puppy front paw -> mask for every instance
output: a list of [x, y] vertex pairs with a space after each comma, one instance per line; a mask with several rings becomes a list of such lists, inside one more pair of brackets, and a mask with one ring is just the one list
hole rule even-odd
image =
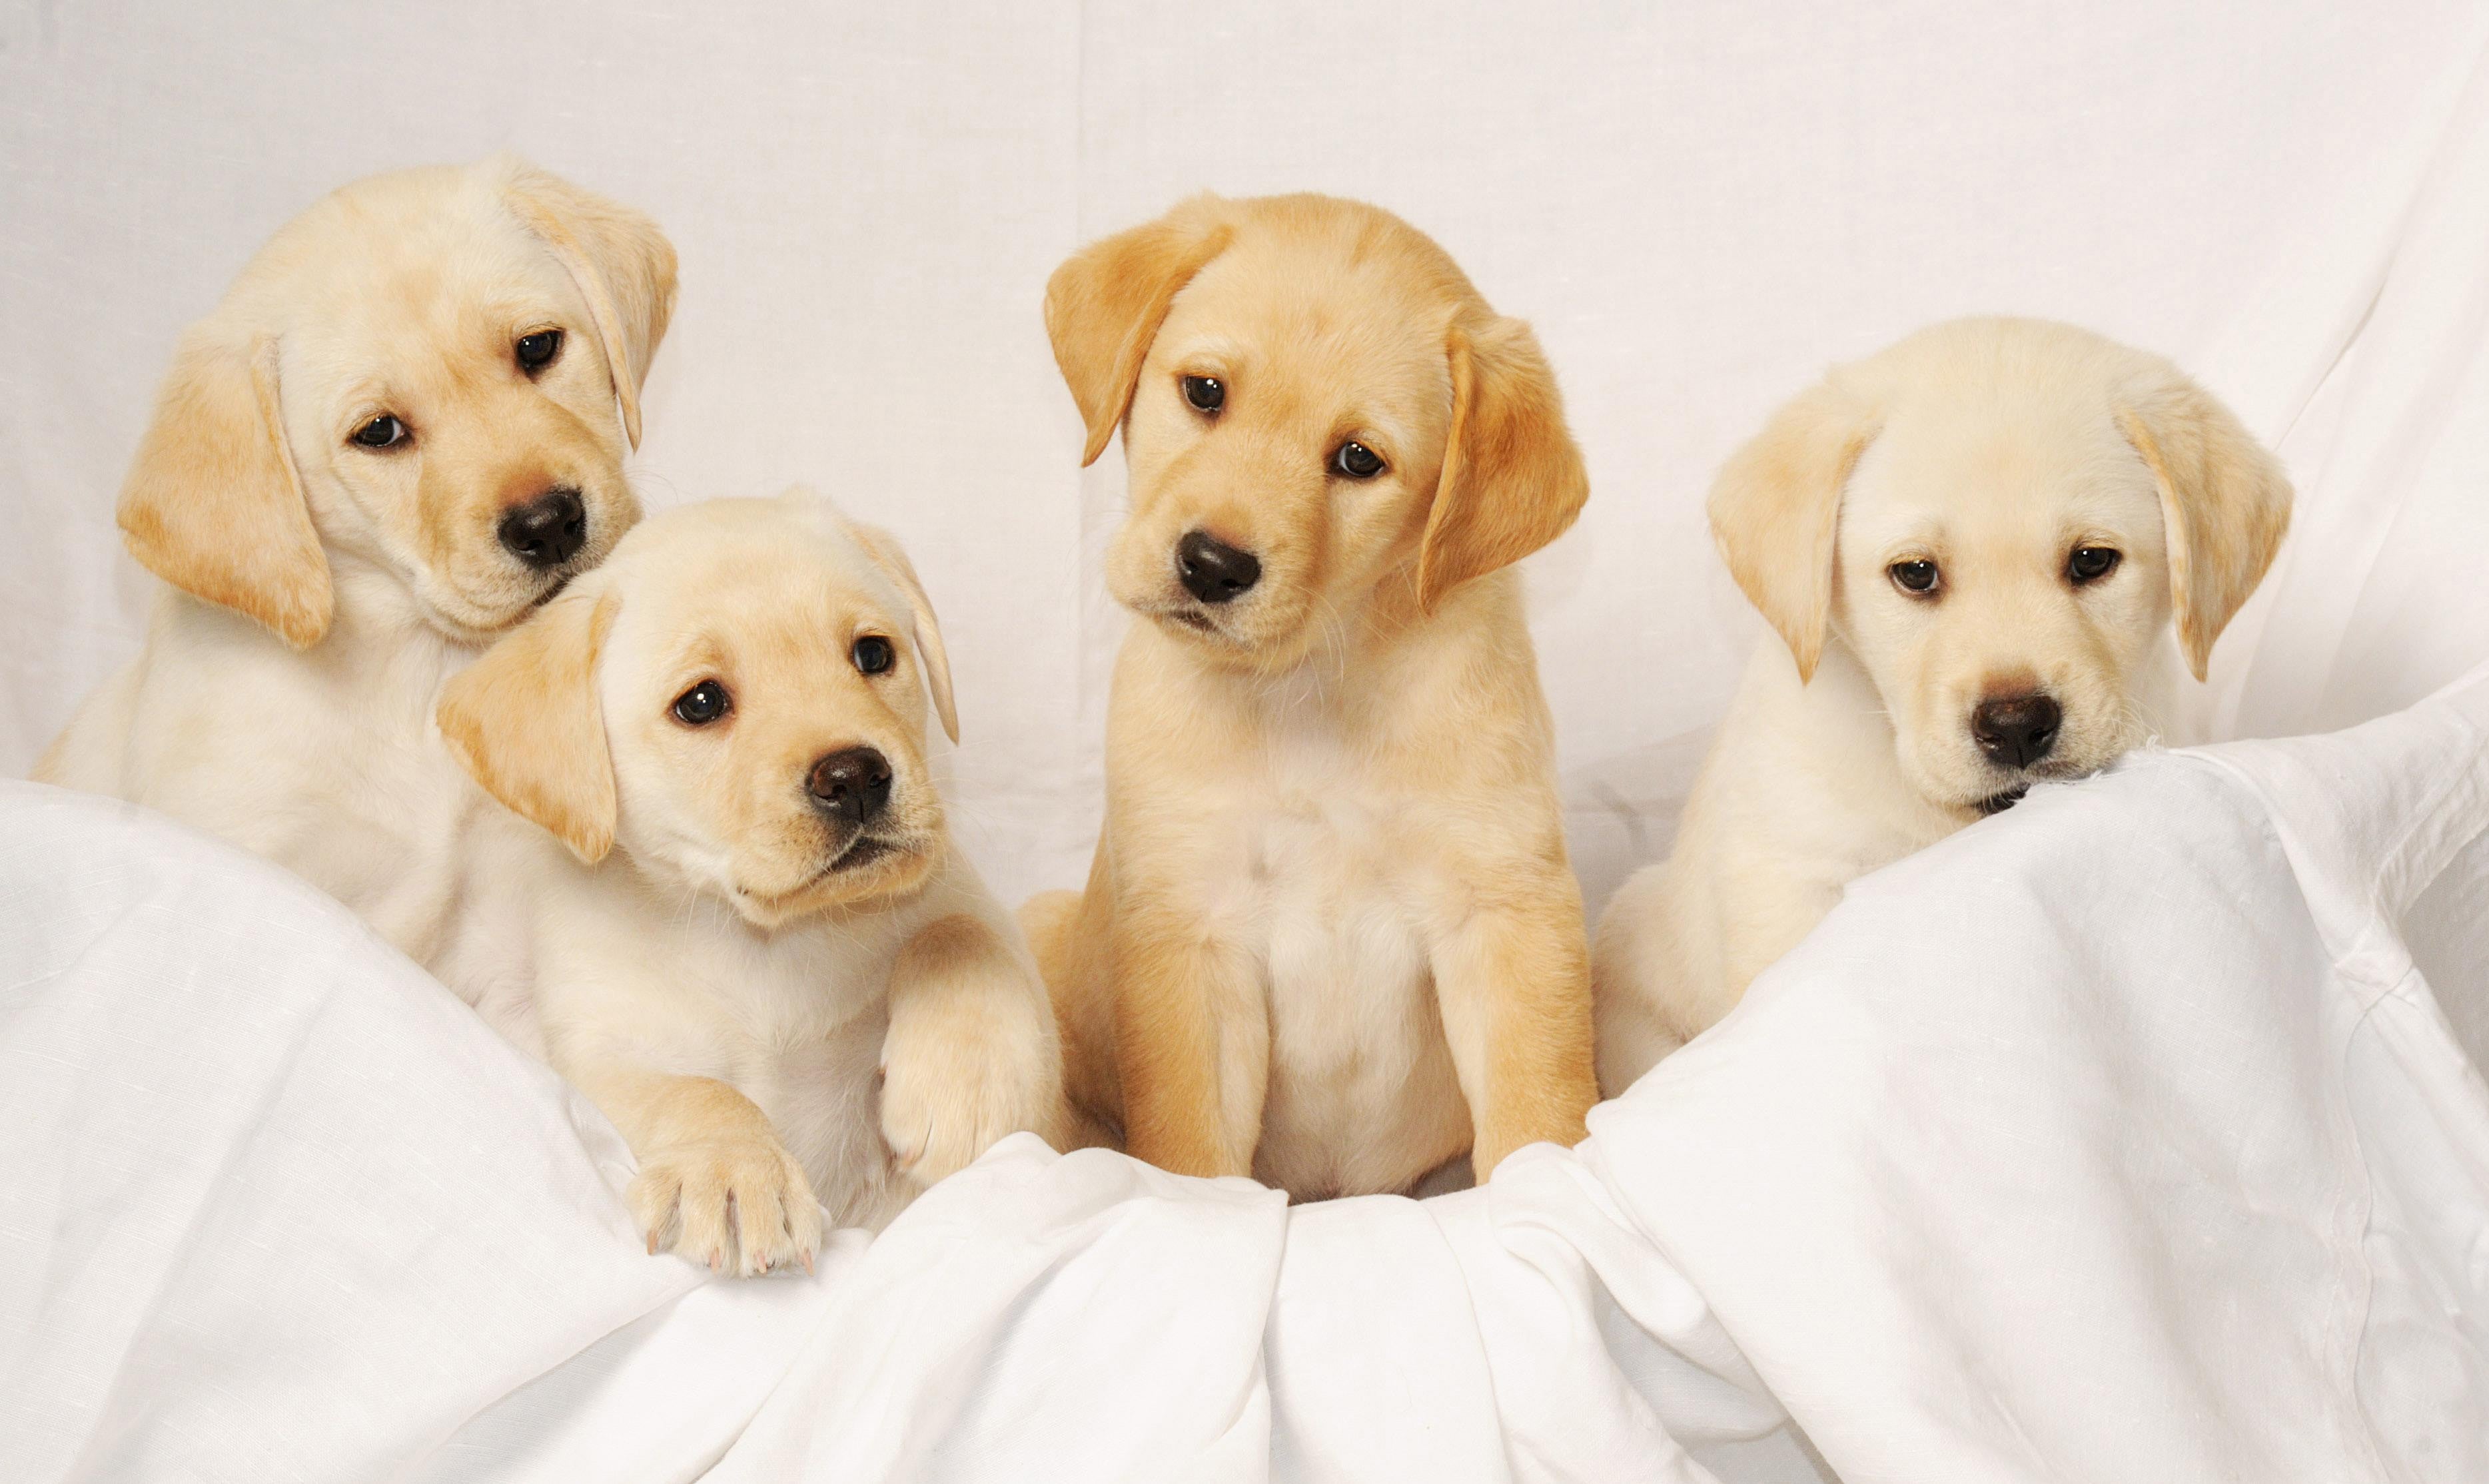
[[1059, 1071], [1030, 1053], [1027, 1036], [996, 1034], [995, 1028], [964, 1025], [945, 1028], [920, 1024], [904, 1037], [895, 1028], [885, 1046], [881, 1113], [882, 1129], [897, 1170], [914, 1185], [929, 1186], [972, 1162], [1000, 1138], [1015, 1131], [1049, 1129], [1052, 1105], [1059, 1099]]
[[928, 1186], [977, 1159], [993, 1142], [1012, 1132], [1031, 1129], [1057, 1138], [1062, 1105], [1062, 1053], [1046, 993], [1021, 956], [1011, 953], [991, 927], [962, 914], [935, 922], [910, 943], [894, 971], [890, 1023], [882, 1050], [881, 1126], [899, 1174], [915, 1186]]
[[672, 1251], [717, 1271], [755, 1277], [781, 1266], [800, 1263], [810, 1271], [822, 1236], [822, 1213], [801, 1167], [774, 1137], [735, 1135], [686, 1142], [655, 1150], [644, 1161], [628, 1191], [629, 1202], [654, 1254], [672, 1232]]

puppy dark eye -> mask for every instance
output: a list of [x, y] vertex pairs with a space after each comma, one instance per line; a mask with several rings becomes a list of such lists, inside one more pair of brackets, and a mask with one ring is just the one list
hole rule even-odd
[[1181, 385], [1187, 400], [1193, 408], [1205, 413], [1216, 413], [1223, 407], [1225, 388], [1221, 379], [1206, 376], [1187, 375], [1180, 378]]
[[1344, 477], [1360, 480], [1369, 479], [1382, 472], [1385, 467], [1382, 458], [1360, 442], [1350, 442], [1342, 444], [1333, 454], [1330, 466], [1331, 472]]
[[1923, 596], [1932, 593], [1937, 585], [1940, 574], [1935, 562], [1923, 559], [1915, 559], [1894, 563], [1887, 569], [1892, 581], [1906, 593]]
[[883, 637], [867, 635], [858, 639], [851, 649], [851, 660], [859, 671], [867, 675], [877, 675], [889, 671], [896, 662], [896, 652], [892, 642]]
[[564, 332], [557, 328], [532, 332], [518, 339], [515, 345], [515, 357], [519, 367], [531, 375], [552, 364], [560, 353], [564, 340]]
[[411, 436], [411, 432], [402, 421], [393, 415], [383, 414], [373, 418], [357, 430], [353, 436], [353, 441], [362, 446], [377, 449], [391, 447], [403, 442]]
[[2084, 547], [2074, 550], [2069, 559], [2068, 575], [2075, 585], [2087, 585], [2106, 576], [2120, 564], [2123, 554], [2113, 549], [2095, 547]]
[[675, 699], [672, 708], [676, 719], [689, 726], [700, 727], [709, 725], [725, 715], [731, 707], [730, 698], [723, 684], [711, 679], [701, 681]]

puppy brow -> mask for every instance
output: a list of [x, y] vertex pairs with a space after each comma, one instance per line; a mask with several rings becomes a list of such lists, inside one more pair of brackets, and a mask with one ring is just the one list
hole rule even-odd
[[1329, 446], [1336, 446], [1342, 442], [1354, 441], [1360, 443], [1388, 462], [1391, 462], [1393, 450], [1400, 445], [1401, 439], [1372, 421], [1360, 419], [1344, 423], [1334, 428], [1328, 441]]
[[1192, 339], [1182, 343], [1174, 350], [1173, 360], [1180, 370], [1200, 373], [1229, 374], [1241, 357], [1239, 347], [1233, 340], [1223, 337]]
[[1879, 537], [1874, 548], [1880, 555], [1878, 559], [1886, 562], [1918, 557], [1939, 559], [1948, 555], [1947, 533], [1942, 526], [1929, 523]]
[[729, 647], [711, 635], [703, 634], [691, 637], [675, 650], [673, 660], [667, 668], [668, 672], [694, 676], [714, 675], [724, 678], [730, 668]]

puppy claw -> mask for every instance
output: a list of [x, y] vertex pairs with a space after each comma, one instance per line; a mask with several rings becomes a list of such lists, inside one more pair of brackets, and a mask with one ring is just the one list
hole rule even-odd
[[672, 1251], [721, 1275], [759, 1276], [812, 1246], [819, 1238], [818, 1209], [801, 1168], [775, 1139], [746, 1136], [689, 1142], [647, 1153], [630, 1196], [655, 1245], [665, 1246], [664, 1232], [672, 1231]]

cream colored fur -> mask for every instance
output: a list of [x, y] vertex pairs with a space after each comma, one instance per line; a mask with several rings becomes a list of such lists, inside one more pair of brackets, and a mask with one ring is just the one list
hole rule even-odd
[[[947, 658], [930, 606], [898, 545], [800, 490], [774, 500], [716, 500], [661, 514], [444, 689], [439, 719], [450, 751], [510, 811], [480, 826], [472, 924], [443, 973], [471, 1002], [529, 1005], [533, 1023], [514, 1026], [611, 1117], [641, 1161], [630, 1197], [651, 1243], [748, 1274], [813, 1256], [821, 1233], [816, 1195], [840, 1223], [878, 1227], [918, 1192], [1016, 1128], [1061, 1137], [1061, 1061], [1053, 1014], [1016, 925], [951, 843], [924, 752], [928, 690], [945, 729], [956, 733]], [[875, 749], [890, 766], [888, 810], [858, 824], [822, 810], [805, 787], [816, 760], [857, 746]], [[730, 709], [702, 727], [677, 718], [675, 700], [706, 680], [724, 687]], [[864, 636], [889, 641], [897, 663], [870, 675], [851, 657]]]
[[[1379, 209], [1310, 195], [1233, 202], [1206, 196], [1075, 255], [1048, 285], [1046, 324], [1096, 455], [1124, 427], [1131, 509], [1106, 558], [1109, 589], [1138, 616], [1117, 662], [1108, 717], [1106, 818], [1086, 893], [1041, 896], [1022, 911], [1066, 1028], [1069, 1088], [1087, 1116], [1142, 1158], [1184, 1173], [1254, 1175], [1302, 1198], [1405, 1189], [1466, 1154], [1481, 1177], [1524, 1143], [1578, 1140], [1593, 1092], [1586, 947], [1554, 778], [1554, 742], [1511, 564], [1566, 529], [1588, 492], [1551, 375], [1526, 325], [1496, 316], [1436, 244]], [[1197, 529], [1256, 555], [1260, 580], [1232, 603], [1198, 603], [1179, 582], [1178, 542]], [[1352, 441], [1383, 461], [1373, 478], [1343, 477], [1330, 463]], [[1216, 377], [1227, 400], [1212, 414], [1187, 401], [1182, 377]]]
[[[1713, 528], [1738, 584], [1778, 632], [1759, 646], [1690, 797], [1671, 858], [1628, 880], [1602, 916], [1595, 961], [1601, 1085], [1611, 1096], [1730, 1011], [1753, 979], [1808, 932], [1855, 878], [1961, 828], [2027, 784], [2092, 773], [2149, 737], [2178, 677], [2165, 637], [2173, 617], [2186, 663], [2200, 680], [2216, 637], [2260, 580], [2287, 528], [2291, 491], [2277, 463], [2229, 414], [2166, 361], [2070, 327], [2034, 321], [1966, 320], [1931, 327], [1802, 392], [1723, 468], [1710, 500]], [[2055, 748], [2028, 768], [2006, 767], [1981, 752], [1970, 720], [1981, 699], [2038, 690], [2064, 710]], [[2114, 549], [2122, 558], [2106, 575], [2078, 585], [2068, 565], [2076, 548]], [[1934, 562], [1939, 585], [1932, 598], [1910, 596], [1891, 575], [1896, 562]]]
[[[285, 864], [348, 902], [410, 956], [426, 960], [443, 949], [457, 888], [457, 840], [478, 798], [430, 736], [432, 699], [442, 680], [574, 574], [593, 566], [639, 515], [620, 467], [626, 437], [637, 438], [639, 383], [667, 325], [674, 290], [673, 250], [645, 218], [506, 157], [474, 166], [412, 169], [349, 185], [284, 227], [248, 264], [215, 313], [187, 330], [123, 493], [119, 517], [132, 553], [166, 583], [137, 660], [97, 692], [37, 765], [36, 778], [151, 805]], [[532, 571], [501, 546], [496, 530], [504, 511], [558, 484], [577, 489], [586, 512], [586, 545], [558, 570]], [[543, 328], [564, 331], [560, 355], [531, 378], [515, 361], [514, 342]], [[404, 420], [413, 438], [387, 450], [355, 443], [354, 433], [384, 413]]]

